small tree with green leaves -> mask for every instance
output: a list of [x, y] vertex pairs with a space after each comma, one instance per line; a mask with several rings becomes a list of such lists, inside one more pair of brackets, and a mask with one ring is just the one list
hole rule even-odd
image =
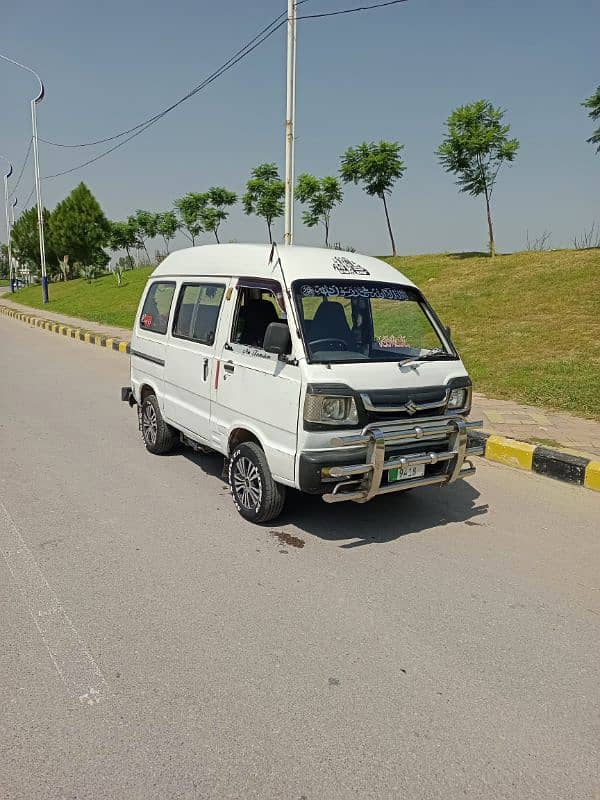
[[135, 215], [128, 218], [128, 222], [137, 227], [137, 234], [149, 262], [151, 261], [146, 243], [146, 239], [154, 239], [158, 233], [158, 221], [159, 215], [148, 211], [138, 209]]
[[253, 213], [257, 216], [264, 218], [268, 227], [269, 242], [272, 243], [272, 224], [275, 219], [282, 216], [284, 212], [284, 204], [285, 186], [284, 181], [280, 179], [276, 163], [264, 163], [254, 168], [246, 186], [246, 191], [243, 196], [242, 201], [245, 213], [249, 215]]
[[127, 255], [131, 270], [136, 266], [130, 249], [139, 249], [143, 246], [138, 233], [138, 226], [136, 220], [131, 218], [125, 222], [116, 221], [110, 223], [109, 247], [114, 251], [125, 250]]
[[403, 176], [406, 166], [400, 154], [404, 146], [397, 142], [387, 142], [383, 140], [377, 143], [369, 143], [365, 142], [355, 147], [349, 147], [341, 159], [340, 173], [345, 183], [361, 184], [367, 195], [379, 197], [383, 202], [386, 220], [392, 248], [392, 255], [396, 256], [396, 246], [389, 215], [386, 198], [390, 195], [395, 182]]
[[503, 164], [513, 162], [516, 157], [520, 142], [515, 138], [508, 138], [510, 126], [502, 123], [505, 111], [494, 107], [489, 101], [480, 100], [455, 109], [448, 118], [446, 138], [436, 151], [441, 164], [447, 172], [454, 173], [457, 177], [456, 183], [460, 191], [475, 196], [484, 195], [485, 199], [489, 240], [489, 254], [493, 257], [496, 253], [491, 212], [491, 199], [498, 175]]
[[[600, 119], [600, 86], [598, 86], [595, 93], [585, 100], [582, 104], [585, 107], [589, 109], [588, 115], [592, 120], [596, 121]], [[586, 141], [596, 145], [596, 152], [600, 154], [600, 125], [593, 133], [591, 137]]]
[[[12, 250], [13, 255], [21, 265], [26, 266], [30, 269], [32, 274], [40, 275], [40, 255], [37, 210], [35, 206], [21, 214], [14, 224], [11, 234]], [[59, 256], [50, 233], [50, 219], [51, 215], [48, 209], [43, 208], [43, 218], [46, 235], [45, 247], [48, 276], [52, 277], [58, 270], [58, 262]]]
[[157, 232], [164, 240], [167, 255], [169, 252], [169, 243], [175, 236], [180, 226], [180, 224], [174, 211], [168, 211], [157, 215]]
[[193, 192], [175, 200], [174, 205], [179, 215], [181, 230], [191, 243], [193, 247], [197, 237], [204, 231], [200, 220], [200, 216], [204, 202], [203, 194]]
[[311, 228], [323, 223], [325, 231], [325, 245], [329, 247], [329, 233], [331, 214], [335, 206], [342, 202], [343, 194], [339, 180], [335, 177], [329, 176], [319, 179], [307, 173], [303, 173], [298, 178], [295, 194], [298, 200], [309, 207], [303, 213], [302, 218], [305, 225]]
[[227, 219], [229, 212], [224, 209], [234, 205], [237, 201], [237, 195], [233, 192], [223, 187], [211, 187], [207, 192], [202, 194], [203, 204], [200, 213], [200, 221], [202, 226], [205, 231], [210, 231], [214, 233], [217, 243], [219, 243], [218, 231], [221, 223]]

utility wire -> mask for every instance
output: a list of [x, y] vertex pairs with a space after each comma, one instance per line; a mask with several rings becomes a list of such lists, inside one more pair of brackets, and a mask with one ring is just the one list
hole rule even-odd
[[24, 161], [20, 170], [16, 183], [8, 195], [9, 199], [14, 196], [19, 186], [26, 166], [31, 152], [33, 138], [31, 136], [29, 142]]
[[35, 183], [34, 185], [23, 205], [23, 211], [25, 211], [30, 200], [35, 191]]
[[[70, 147], [82, 147], [109, 141], [120, 138], [129, 132], [130, 135], [116, 144], [92, 158], [71, 168], [43, 177], [43, 180], [53, 179], [76, 171], [94, 163], [104, 157], [115, 151], [145, 131], [177, 107], [200, 92], [249, 55], [288, 22], [287, 12], [283, 12], [226, 62], [186, 95], [162, 111], [131, 129], [93, 143], [84, 143], [77, 145], [67, 145]], [[314, 19], [366, 11], [407, 2], [407, 0], [387, 0], [386, 2], [312, 15], [298, 16], [297, 19]], [[46, 143], [62, 147], [66, 145], [59, 144], [40, 139]], [[300, 5], [310, 0], [300, 0], [296, 5]]]
[[[174, 103], [156, 114], [133, 127], [108, 137], [88, 142], [70, 144], [55, 142], [41, 138], [39, 140], [52, 146], [64, 148], [81, 148], [109, 142], [127, 135], [155, 122], [200, 91], [205, 85], [209, 81], [220, 74], [227, 68], [234, 65], [242, 54], [247, 55], [251, 51], [252, 45], [265, 34], [284, 17], [288, 18], [286, 10], [265, 27], [240, 49], [227, 61], [184, 96]], [[269, 33], [260, 43], [282, 26], [280, 24]], [[310, 0], [300, 0], [296, 5], [302, 5]]]
[[386, 2], [382, 2], [370, 5], [356, 7], [334, 11], [318, 13], [310, 15], [303, 15], [295, 17], [297, 20], [308, 19], [317, 19], [326, 17], [342, 15], [371, 10], [406, 2], [408, 0], [387, 0]]

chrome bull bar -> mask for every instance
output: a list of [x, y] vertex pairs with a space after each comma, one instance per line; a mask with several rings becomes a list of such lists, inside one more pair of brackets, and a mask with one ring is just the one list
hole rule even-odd
[[[458, 479], [474, 473], [475, 468], [467, 456], [483, 455], [483, 445], [468, 446], [468, 434], [471, 429], [482, 428], [482, 421], [468, 422], [461, 417], [428, 417], [417, 421], [381, 423], [374, 423], [365, 427], [360, 434], [336, 437], [331, 440], [332, 447], [366, 447], [366, 458], [364, 462], [343, 466], [333, 466], [328, 469], [328, 475], [334, 478], [348, 478], [336, 483], [332, 491], [322, 496], [327, 503], [350, 501], [364, 503], [376, 496], [422, 486], [451, 483]], [[388, 470], [416, 465], [430, 465], [444, 464], [442, 471], [438, 474], [402, 480], [382, 486], [383, 477]], [[420, 452], [387, 459], [387, 447], [395, 444], [418, 445]], [[428, 443], [447, 442], [446, 449], [440, 452], [422, 452]]]

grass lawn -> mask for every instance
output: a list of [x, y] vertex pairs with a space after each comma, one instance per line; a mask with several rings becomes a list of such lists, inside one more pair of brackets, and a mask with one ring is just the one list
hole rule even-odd
[[41, 309], [45, 308], [56, 313], [60, 313], [96, 322], [128, 328], [132, 327], [140, 296], [153, 268], [143, 268], [125, 272], [123, 278], [123, 285], [119, 287], [113, 275], [107, 275], [96, 279], [90, 284], [80, 278], [67, 282], [51, 283], [49, 287], [50, 302], [47, 306], [43, 305], [40, 285], [33, 285], [20, 290], [14, 296], [15, 302]]
[[10, 285], [10, 281], [7, 279], [2, 279], [4, 278], [0, 279], [0, 286], [4, 287]]
[[526, 252], [487, 258], [477, 254], [462, 254], [390, 258], [386, 260], [402, 271], [422, 289], [444, 322], [451, 326], [453, 338], [472, 377], [476, 389], [493, 397], [509, 399], [566, 411], [591, 418], [600, 419], [600, 249]]
[[[490, 259], [480, 254], [450, 254], [386, 258], [388, 262], [403, 272], [422, 289], [444, 322], [451, 326], [454, 340], [470, 372], [476, 389], [493, 397], [511, 399], [565, 411], [600, 420], [600, 249], [515, 253]], [[125, 273], [123, 287], [118, 287], [112, 274], [96, 280], [91, 285], [80, 279], [51, 285], [49, 310], [98, 322], [130, 328], [150, 269], [141, 269]], [[19, 290], [14, 300], [27, 305], [42, 309], [40, 286]]]

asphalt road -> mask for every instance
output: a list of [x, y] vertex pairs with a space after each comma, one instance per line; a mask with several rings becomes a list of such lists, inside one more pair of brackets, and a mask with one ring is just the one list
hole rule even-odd
[[[427, 489], [361, 506], [329, 506], [295, 494], [282, 520], [269, 527], [254, 527], [237, 516], [220, 475], [220, 459], [182, 451], [160, 459], [144, 452], [133, 413], [118, 397], [129, 376], [127, 358], [0, 318], [0, 587], [0, 799], [5, 800], [198, 800], [206, 798], [332, 799], [599, 798], [600, 497], [592, 492], [482, 462], [475, 477], [442, 490]], [[280, 541], [283, 533], [301, 541]]]

